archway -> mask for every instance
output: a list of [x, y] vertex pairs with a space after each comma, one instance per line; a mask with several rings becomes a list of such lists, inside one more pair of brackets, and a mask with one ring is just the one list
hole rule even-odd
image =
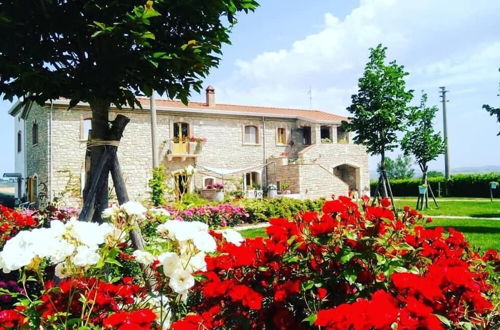
[[337, 165], [333, 170], [335, 175], [347, 185], [350, 190], [355, 190], [360, 191], [360, 171], [359, 167], [357, 167], [347, 164]]

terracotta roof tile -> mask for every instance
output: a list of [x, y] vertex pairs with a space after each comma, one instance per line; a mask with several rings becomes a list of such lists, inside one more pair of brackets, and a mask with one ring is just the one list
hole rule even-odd
[[[205, 103], [199, 102], [190, 102], [186, 105], [179, 101], [161, 99], [157, 99], [155, 104], [159, 107], [164, 107], [184, 109], [201, 109], [205, 110], [204, 112], [209, 113], [212, 111], [227, 111], [251, 113], [253, 114], [290, 116], [290, 117], [295, 118], [299, 117], [316, 121], [338, 121], [347, 120], [347, 117], [341, 116], [326, 112], [317, 110], [292, 109], [286, 108], [252, 106], [239, 105], [217, 104], [211, 107], [207, 106]], [[145, 108], [149, 108], [149, 98], [138, 98]]]

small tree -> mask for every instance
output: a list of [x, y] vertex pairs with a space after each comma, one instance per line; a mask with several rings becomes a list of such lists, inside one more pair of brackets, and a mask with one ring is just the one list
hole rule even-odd
[[386, 151], [392, 150], [397, 147], [397, 133], [404, 129], [409, 110], [408, 104], [413, 98], [412, 90], [407, 90], [404, 78], [408, 75], [403, 66], [398, 65], [395, 61], [385, 64], [386, 48], [379, 44], [377, 47], [370, 49], [370, 56], [363, 75], [359, 80], [357, 94], [352, 95], [352, 103], [347, 109], [353, 116], [350, 121], [343, 123], [344, 128], [355, 132], [353, 142], [365, 145], [371, 155], [380, 155], [380, 178], [374, 195], [378, 196], [381, 192], [383, 197], [388, 197], [389, 182], [385, 170], [385, 159]]
[[[430, 191], [434, 199], [432, 191], [428, 185], [428, 163], [436, 158], [445, 151], [445, 142], [440, 133], [435, 131], [433, 125], [433, 121], [438, 110], [437, 106], [427, 107], [427, 94], [422, 93], [420, 107], [413, 108], [410, 116], [409, 127], [402, 140], [401, 145], [403, 151], [405, 155], [413, 155], [422, 172], [422, 184], [428, 187], [424, 195], [425, 207], [428, 207], [428, 193]], [[418, 207], [423, 205], [416, 205]]]
[[[385, 168], [387, 175], [388, 179], [405, 179], [412, 178], [415, 173], [414, 169], [411, 167], [412, 161], [411, 157], [404, 155], [399, 155], [396, 159], [392, 159], [388, 157], [385, 160]], [[380, 163], [379, 165], [378, 171], [380, 175]]]
[[[489, 112], [491, 116], [496, 116], [497, 118], [497, 120], [500, 124], [500, 108], [495, 108], [489, 105], [485, 105], [487, 104], [483, 105], [483, 109], [484, 109], [488, 112]], [[499, 91], [500, 89], [500, 82], [499, 84]], [[496, 135], [499, 135], [500, 137], [500, 132]], [[500, 94], [497, 94], [497, 96], [500, 96]], [[500, 73], [500, 69], [499, 67], [499, 71]]]
[[79, 218], [83, 220], [99, 220], [102, 211], [107, 205], [108, 176], [111, 171], [120, 203], [128, 199], [116, 157], [117, 143], [129, 119], [120, 114], [114, 122], [109, 122], [109, 111], [112, 104], [119, 108], [123, 106], [141, 106], [135, 96], [139, 94], [152, 95], [153, 90], [170, 98], [180, 98], [185, 104], [192, 88], [200, 92], [202, 80], [220, 59], [222, 45], [229, 42], [229, 33], [238, 12], [247, 12], [256, 8], [257, 2], [253, 0], [197, 0], [185, 1], [163, 0], [122, 0], [118, 1], [96, 0], [41, 0], [37, 1], [17, 0], [0, 1], [0, 91], [7, 100], [16, 97], [42, 104], [48, 100], [63, 97], [70, 100], [70, 108], [81, 101], [88, 102], [92, 111], [92, 128], [88, 159], [90, 165], [84, 192], [84, 206]]

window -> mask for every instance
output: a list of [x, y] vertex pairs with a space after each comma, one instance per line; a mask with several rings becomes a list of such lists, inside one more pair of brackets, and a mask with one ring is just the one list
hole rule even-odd
[[304, 126], [303, 128], [302, 126], [303, 140], [303, 145], [311, 145], [311, 127], [309, 126]]
[[211, 177], [205, 177], [203, 181], [203, 185], [205, 189], [206, 188], [209, 186], [213, 185], [215, 182], [215, 178]]
[[260, 173], [256, 172], [249, 172], [245, 174], [245, 183], [246, 189], [261, 189], [260, 180]]
[[337, 143], [345, 144], [349, 143], [348, 136], [348, 132], [343, 129], [339, 126], [338, 128], [337, 126]]
[[321, 142], [324, 143], [332, 143], [331, 134], [331, 130], [330, 126], [321, 126], [320, 129]]
[[22, 135], [21, 131], [18, 131], [17, 136], [17, 152], [21, 152], [22, 150]]
[[35, 202], [37, 201], [38, 193], [38, 179], [36, 175], [32, 177], [28, 177], [26, 182], [27, 186], [27, 197], [29, 202]]
[[187, 139], [186, 139], [189, 135], [189, 125], [188, 123], [180, 122], [176, 122], [175, 124], [174, 122], [173, 132], [174, 142], [177, 143], [187, 142]]
[[38, 144], [38, 125], [37, 123], [33, 123], [32, 128], [32, 144], [34, 145]]
[[284, 128], [277, 128], [277, 144], [281, 145], [285, 145], [287, 141], [286, 140], [286, 129]]
[[81, 129], [81, 140], [88, 140], [89, 136], [89, 132], [91, 131], [92, 127], [92, 118], [85, 118], [84, 120], [83, 118]]
[[244, 143], [251, 144], [258, 144], [258, 130], [256, 126], [245, 126], [244, 139]]

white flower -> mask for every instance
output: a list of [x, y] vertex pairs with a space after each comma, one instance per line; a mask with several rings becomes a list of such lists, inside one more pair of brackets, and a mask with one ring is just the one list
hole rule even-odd
[[71, 275], [65, 263], [60, 263], [56, 265], [55, 270], [55, 274], [58, 278], [63, 279], [68, 277]]
[[150, 253], [146, 251], [140, 250], [135, 250], [133, 253], [133, 255], [139, 263], [146, 265], [149, 265], [153, 263], [153, 261], [157, 258]]
[[121, 204], [121, 209], [125, 211], [129, 216], [133, 216], [144, 217], [144, 215], [147, 211], [147, 209], [141, 204], [137, 202], [133, 201], [130, 201], [126, 203], [122, 205]]
[[182, 269], [178, 269], [172, 273], [170, 278], [169, 285], [172, 290], [177, 293], [182, 294], [186, 292], [189, 289], [194, 286], [195, 282], [194, 277], [192, 276], [190, 271]]
[[214, 252], [216, 249], [216, 243], [214, 238], [207, 232], [196, 232], [193, 236], [192, 240], [197, 249], [204, 252]]
[[195, 235], [199, 232], [208, 232], [208, 225], [200, 222], [194, 221], [192, 222], [176, 220], [169, 220], [162, 224], [157, 227], [157, 232], [166, 236], [171, 239], [179, 241], [183, 241], [193, 239]]
[[226, 230], [222, 231], [222, 234], [226, 241], [233, 244], [239, 247], [244, 240], [244, 239], [240, 233], [234, 230], [230, 229], [231, 230]]
[[157, 321], [161, 323], [162, 329], [169, 329], [170, 327], [172, 312], [170, 308], [169, 300], [167, 296], [159, 294], [155, 291], [152, 296], [148, 303], [150, 307], [158, 317]]
[[99, 260], [99, 255], [95, 250], [90, 248], [86, 246], [79, 246], [77, 249], [77, 253], [71, 259], [73, 263], [77, 266], [83, 267], [92, 265], [96, 264]]
[[207, 265], [205, 261], [205, 256], [206, 256], [204, 252], [200, 252], [196, 254], [196, 255], [188, 257], [189, 256], [183, 257], [183, 259], [188, 258], [187, 267], [191, 272], [204, 271], [206, 271], [206, 267]]
[[104, 243], [106, 237], [113, 229], [112, 225], [108, 224], [99, 225], [97, 223], [72, 220], [67, 223], [66, 226], [69, 234], [76, 239], [81, 243], [89, 247], [93, 248], [97, 248], [97, 246]]
[[157, 216], [170, 217], [170, 213], [166, 210], [162, 208], [153, 208], [148, 211], [152, 214], [150, 215]]
[[168, 277], [170, 277], [173, 273], [179, 269], [182, 269], [182, 265], [181, 261], [179, 257], [176, 253], [172, 252], [166, 252], [162, 254], [158, 257], [158, 259], [163, 267], [164, 274]]
[[109, 218], [117, 214], [119, 210], [119, 208], [115, 205], [113, 204], [110, 208], [106, 208], [102, 213], [102, 218]]

